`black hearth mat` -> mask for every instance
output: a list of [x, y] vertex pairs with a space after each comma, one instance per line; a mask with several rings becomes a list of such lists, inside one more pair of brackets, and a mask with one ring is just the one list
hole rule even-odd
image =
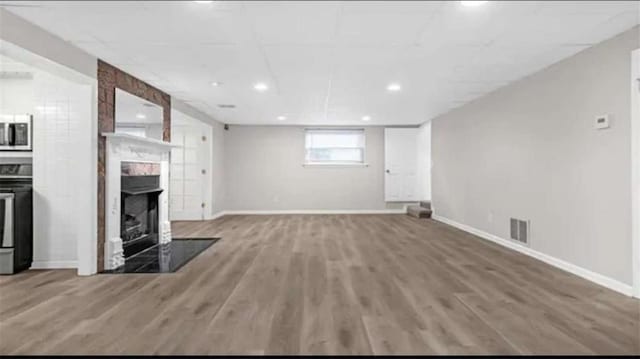
[[181, 238], [179, 239], [173, 239], [170, 243], [162, 245], [156, 245], [125, 260], [125, 265], [113, 270], [105, 271], [105, 273], [117, 274], [118, 273], [168, 273], [175, 272], [188, 262], [221, 239], [219, 238]]

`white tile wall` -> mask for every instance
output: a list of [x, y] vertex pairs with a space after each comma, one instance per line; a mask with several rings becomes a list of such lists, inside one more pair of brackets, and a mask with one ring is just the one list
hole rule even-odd
[[87, 160], [88, 146], [91, 142], [92, 96], [93, 91], [91, 86], [77, 84], [43, 72], [37, 72], [34, 78], [34, 145], [33, 154], [34, 176], [34, 267], [61, 268], [76, 268], [78, 259], [77, 244], [79, 239], [87, 235], [94, 220], [86, 209], [92, 205], [91, 185], [87, 182], [87, 171], [94, 170], [90, 168], [92, 162]]

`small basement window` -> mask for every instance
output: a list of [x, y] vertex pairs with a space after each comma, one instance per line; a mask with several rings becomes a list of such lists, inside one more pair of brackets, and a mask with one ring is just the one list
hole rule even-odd
[[365, 165], [365, 133], [364, 129], [305, 129], [305, 165]]

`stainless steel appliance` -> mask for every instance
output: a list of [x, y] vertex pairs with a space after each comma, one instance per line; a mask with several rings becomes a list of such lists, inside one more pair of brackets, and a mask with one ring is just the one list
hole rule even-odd
[[12, 274], [27, 269], [31, 266], [33, 255], [33, 212], [32, 165], [28, 163], [19, 163], [15, 164], [0, 164], [0, 274]]
[[0, 118], [0, 151], [32, 151], [33, 123], [33, 117], [30, 115], [2, 115]]

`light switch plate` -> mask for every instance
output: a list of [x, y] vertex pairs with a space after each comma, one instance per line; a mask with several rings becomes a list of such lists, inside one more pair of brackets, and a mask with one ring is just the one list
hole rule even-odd
[[610, 127], [610, 122], [609, 115], [604, 115], [596, 117], [595, 122], [595, 129], [606, 129]]

